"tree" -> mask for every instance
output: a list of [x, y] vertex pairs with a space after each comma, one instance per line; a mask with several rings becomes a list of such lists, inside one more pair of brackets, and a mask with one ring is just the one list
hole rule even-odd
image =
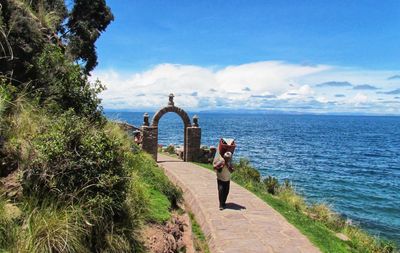
[[49, 105], [53, 108], [64, 110], [74, 109], [78, 114], [92, 117], [99, 114], [98, 109], [100, 102], [96, 95], [101, 91], [101, 84], [94, 88], [88, 81], [89, 72], [97, 65], [97, 58], [95, 42], [113, 19], [111, 11], [104, 0], [75, 0], [72, 10], [68, 13], [64, 0], [0, 0], [0, 77], [4, 78], [15, 87], [37, 101], [42, 105]]
[[[9, 77], [14, 84], [21, 83], [26, 83], [36, 79], [35, 73], [36, 71], [33, 61], [41, 54], [45, 44], [53, 44], [63, 49], [68, 58], [76, 62], [82, 63], [84, 74], [89, 74], [97, 64], [97, 57], [95, 43], [97, 40], [114, 18], [112, 13], [105, 0], [75, 0], [72, 10], [68, 13], [64, 0], [32, 0], [28, 1], [18, 0], [0, 0], [0, 50], [2, 50], [0, 69], [1, 74]], [[12, 47], [7, 51], [9, 45]]]
[[97, 57], [95, 43], [101, 34], [114, 18], [109, 7], [106, 4], [105, 0], [75, 0], [75, 4], [69, 16], [69, 19], [67, 24], [70, 33], [69, 36], [68, 52], [74, 60], [81, 60], [86, 63], [84, 69], [85, 73], [89, 73], [97, 64]]

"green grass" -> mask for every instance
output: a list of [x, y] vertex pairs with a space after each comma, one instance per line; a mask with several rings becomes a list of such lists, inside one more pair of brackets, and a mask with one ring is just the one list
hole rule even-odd
[[194, 245], [196, 252], [206, 253], [210, 253], [210, 251], [204, 234], [196, 220], [193, 213], [190, 212], [188, 213], [191, 221], [192, 230], [194, 237]]
[[[310, 207], [306, 206], [304, 199], [293, 190], [290, 186], [283, 187], [278, 195], [274, 195], [267, 193], [266, 187], [261, 181], [256, 172], [248, 173], [252, 170], [248, 163], [244, 165], [240, 163], [240, 167], [232, 175], [232, 180], [253, 193], [272, 207], [285, 217], [287, 221], [294, 225], [297, 228], [316, 246], [323, 252], [336, 253], [360, 252], [364, 253], [383, 253], [396, 252], [395, 248], [393, 243], [380, 240], [369, 235], [357, 227], [345, 225], [335, 214], [325, 207], [321, 208], [324, 205]], [[351, 240], [349, 241], [343, 241], [336, 237], [336, 232], [341, 232], [347, 235]], [[323, 216], [319, 215], [319, 218], [326, 216], [324, 219], [312, 219], [308, 214], [313, 211], [315, 212], [311, 214], [317, 215], [323, 213]], [[211, 164], [195, 163], [200, 166], [213, 171]]]
[[149, 211], [147, 216], [146, 217], [147, 221], [162, 224], [168, 221], [171, 217], [170, 208], [171, 208], [171, 204], [167, 197], [163, 194], [157, 190], [153, 189], [150, 189], [149, 194], [150, 194], [149, 199]]
[[126, 158], [126, 165], [130, 170], [135, 171], [142, 180], [153, 188], [164, 194], [170, 201], [173, 208], [177, 207], [178, 202], [182, 201], [182, 193], [181, 189], [172, 184], [162, 170], [156, 163], [151, 156], [143, 152], [135, 154], [129, 154]]

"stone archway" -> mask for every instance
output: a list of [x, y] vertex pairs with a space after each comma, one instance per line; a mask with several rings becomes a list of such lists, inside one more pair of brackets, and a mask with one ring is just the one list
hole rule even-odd
[[159, 121], [164, 114], [171, 112], [178, 114], [181, 118], [184, 124], [184, 156], [183, 154], [184, 161], [197, 161], [199, 157], [200, 152], [201, 138], [201, 129], [198, 124], [198, 117], [196, 116], [193, 117], [193, 124], [192, 124], [188, 115], [184, 110], [180, 108], [175, 106], [173, 101], [174, 95], [170, 93], [168, 105], [156, 112], [152, 119], [151, 126], [149, 120], [149, 116], [146, 112], [144, 115], [144, 120], [142, 128], [143, 136], [142, 149], [147, 152], [151, 154], [155, 160], [157, 160], [158, 142], [158, 125]]

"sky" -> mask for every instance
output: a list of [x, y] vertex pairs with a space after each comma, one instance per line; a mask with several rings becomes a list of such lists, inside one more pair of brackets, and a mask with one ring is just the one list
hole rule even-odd
[[309, 0], [301, 1], [204, 1], [145, 1], [107, 0], [116, 19], [96, 43], [99, 63], [92, 75], [92, 80], [99, 79], [108, 87], [101, 95], [105, 109], [138, 111], [157, 109], [167, 103], [169, 93], [174, 93], [176, 105], [192, 111], [203, 110], [240, 110], [244, 109], [290, 111], [305, 113], [400, 114], [400, 1], [313, 1]]

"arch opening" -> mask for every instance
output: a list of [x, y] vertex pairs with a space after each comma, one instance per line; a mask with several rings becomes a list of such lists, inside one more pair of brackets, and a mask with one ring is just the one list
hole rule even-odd
[[201, 130], [198, 126], [198, 117], [194, 115], [194, 124], [192, 125], [188, 114], [184, 110], [180, 108], [175, 106], [173, 99], [174, 95], [170, 93], [168, 106], [165, 107], [156, 112], [152, 119], [151, 124], [149, 122], [149, 115], [145, 112], [144, 118], [144, 122], [142, 128], [143, 136], [143, 140], [142, 149], [147, 152], [151, 154], [155, 160], [157, 160], [158, 144], [158, 127], [160, 119], [167, 113], [171, 112], [175, 113], [182, 119], [184, 128], [183, 161], [196, 161], [198, 158], [200, 150], [201, 134]]
[[186, 129], [182, 120], [177, 114], [173, 113], [167, 113], [159, 120], [158, 127], [158, 147], [162, 146], [163, 147], [168, 147], [169, 145], [173, 145], [177, 154], [183, 159], [184, 143], [185, 138], [184, 137], [185, 129]]

